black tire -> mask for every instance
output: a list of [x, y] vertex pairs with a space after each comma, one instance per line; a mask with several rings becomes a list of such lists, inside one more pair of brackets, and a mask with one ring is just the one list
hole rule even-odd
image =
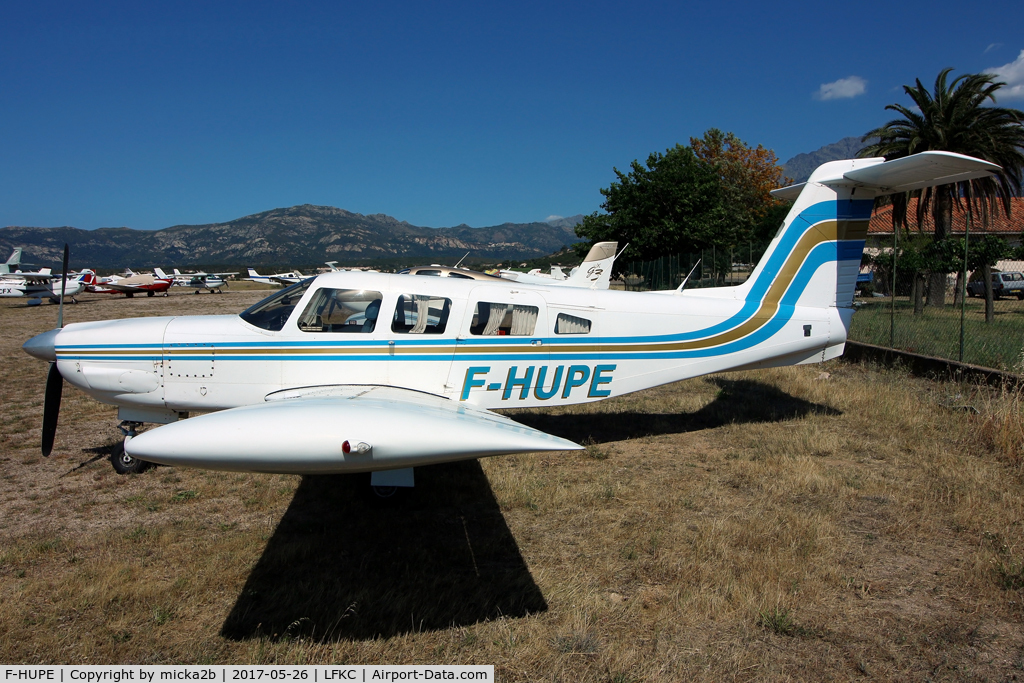
[[1018, 292], [1017, 296], [1018, 300], [1024, 300], [1024, 291], [1020, 292]]
[[134, 458], [126, 453], [122, 445], [117, 451], [110, 456], [110, 461], [115, 471], [118, 475], [138, 474], [151, 467], [151, 463]]

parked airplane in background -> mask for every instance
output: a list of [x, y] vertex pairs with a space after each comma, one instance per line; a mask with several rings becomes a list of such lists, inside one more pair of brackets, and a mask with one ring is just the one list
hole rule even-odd
[[279, 284], [288, 285], [297, 283], [309, 277], [304, 275], [297, 271], [267, 275], [260, 275], [254, 268], [248, 268], [249, 277], [245, 279], [252, 281], [273, 284]]
[[[279, 291], [238, 315], [157, 317], [72, 324], [33, 337], [22, 347], [31, 355], [51, 362], [44, 405], [43, 454], [51, 452], [63, 378], [100, 401], [116, 405], [126, 435], [123, 452], [114, 461], [120, 472], [139, 468], [145, 462], [223, 470], [307, 474], [369, 471], [374, 486], [412, 485], [415, 466], [510, 453], [579, 449], [575, 443], [514, 422], [491, 409], [587, 403], [713, 372], [822, 362], [842, 354], [853, 313], [854, 288], [875, 196], [989, 176], [998, 166], [953, 153], [928, 152], [888, 162], [878, 158], [835, 161], [820, 166], [806, 183], [776, 192], [796, 202], [749, 279], [739, 286], [644, 293], [526, 284], [504, 280], [476, 280], [353, 272], [329, 272]], [[139, 434], [145, 422], [163, 425]]]
[[[49, 268], [44, 268], [38, 272], [24, 273], [19, 272], [11, 273], [0, 273], [0, 297], [7, 298], [29, 298], [28, 305], [35, 305], [41, 303], [42, 298], [47, 298], [56, 303], [60, 303], [61, 291], [61, 276], [52, 274]], [[64, 289], [64, 297], [73, 303], [77, 303], [76, 296], [85, 290], [84, 275], [80, 275], [66, 281]]]
[[0, 265], [0, 275], [5, 274], [12, 273], [20, 270], [21, 260], [23, 249], [22, 247], [15, 247], [6, 262]]
[[87, 291], [94, 293], [117, 294], [124, 294], [130, 299], [136, 294], [145, 294], [150, 297], [160, 293], [167, 297], [167, 291], [173, 283], [174, 278], [165, 274], [160, 268], [154, 268], [154, 274], [137, 274], [133, 273], [128, 277], [120, 278], [116, 277], [100, 278], [92, 270], [86, 269], [82, 271], [86, 285]]
[[511, 270], [500, 270], [500, 277], [518, 282], [552, 286], [566, 286], [608, 290], [614, 262], [622, 252], [617, 252], [618, 242], [598, 242], [592, 247], [581, 265], [573, 269], [567, 278], [559, 267], [553, 265], [551, 274], [545, 274], [536, 269], [523, 273]]
[[223, 274], [217, 273], [195, 273], [185, 286], [195, 288], [195, 294], [199, 294], [201, 290], [205, 289], [213, 293], [221, 293], [221, 287], [228, 286], [224, 276], [233, 274], [235, 273], [227, 273]]
[[216, 290], [219, 294], [221, 287], [227, 286], [227, 278], [238, 274], [237, 271], [233, 272], [213, 273], [200, 272], [181, 273], [177, 268], [173, 268], [173, 285], [178, 286], [197, 288], [197, 295], [201, 289], [207, 289], [212, 292]]

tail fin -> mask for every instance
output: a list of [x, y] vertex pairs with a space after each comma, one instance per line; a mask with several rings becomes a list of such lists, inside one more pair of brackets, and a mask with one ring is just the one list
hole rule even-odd
[[888, 162], [881, 158], [832, 161], [817, 168], [805, 183], [773, 191], [775, 196], [796, 201], [750, 278], [734, 292], [737, 297], [774, 306], [782, 304], [816, 307], [851, 307], [869, 223], [876, 196], [973, 179], [990, 175], [1000, 167], [978, 159], [948, 152], [925, 152]]
[[11, 273], [19, 270], [23, 248], [21, 247], [15, 247], [11, 255], [6, 262], [0, 265], [0, 273]]
[[608, 242], [599, 242], [592, 247], [584, 261], [564, 282], [566, 285], [596, 289], [608, 289], [610, 285], [610, 280], [613, 264], [618, 255], [617, 250], [617, 242], [612, 241]]
[[248, 275], [251, 277], [263, 277], [256, 270], [252, 268], [248, 268]]
[[163, 270], [158, 267], [154, 268], [154, 272], [157, 278], [165, 280], [168, 279], [172, 279], [168, 276], [167, 276]]

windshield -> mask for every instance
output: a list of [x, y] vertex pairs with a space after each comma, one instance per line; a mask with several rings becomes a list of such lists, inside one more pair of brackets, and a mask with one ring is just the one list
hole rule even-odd
[[296, 305], [315, 279], [311, 277], [288, 287], [259, 302], [241, 313], [240, 317], [251, 325], [270, 331], [280, 331], [287, 321]]

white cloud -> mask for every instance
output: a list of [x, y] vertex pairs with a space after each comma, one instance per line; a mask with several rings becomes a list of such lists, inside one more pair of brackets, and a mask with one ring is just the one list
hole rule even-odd
[[993, 43], [988, 45], [988, 47], [984, 50], [984, 54], [1002, 47], [1002, 43]]
[[1015, 61], [1002, 66], [985, 69], [984, 73], [996, 74], [999, 81], [1004, 81], [1007, 85], [996, 92], [998, 99], [1024, 99], [1024, 50], [1022, 50]]
[[549, 222], [557, 220], [564, 218], [563, 216], [557, 215], [549, 215], [545, 220], [545, 222]]
[[850, 76], [850, 77], [827, 83], [821, 85], [818, 92], [815, 94], [815, 98], [821, 100], [827, 100], [852, 98], [866, 93], [867, 81], [859, 76]]

